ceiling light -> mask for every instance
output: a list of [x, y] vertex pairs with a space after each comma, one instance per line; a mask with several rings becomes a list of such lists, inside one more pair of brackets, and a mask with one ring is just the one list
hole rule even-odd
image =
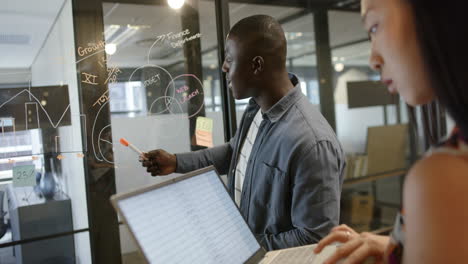
[[148, 29], [152, 27], [149, 25], [140, 24], [140, 25], [127, 24], [127, 27], [130, 28], [137, 30], [144, 29]]
[[338, 57], [334, 57], [332, 58], [333, 62], [334, 62], [338, 61]]
[[110, 44], [106, 44], [105, 47], [105, 52], [109, 55], [113, 55], [116, 51], [117, 47], [115, 43], [108, 43]]
[[178, 9], [182, 7], [184, 4], [185, 0], [168, 0], [168, 3], [170, 7], [174, 9]]
[[342, 57], [341, 56], [340, 61], [345, 61], [345, 59], [346, 58]]
[[130, 27], [126, 27], [125, 30], [116, 36], [112, 41], [116, 46], [118, 46], [126, 41], [130, 38], [136, 33], [138, 32], [138, 29], [137, 29]]
[[342, 63], [336, 63], [334, 67], [336, 72], [342, 72], [344, 69], [344, 64]]
[[106, 40], [108, 40], [120, 29], [120, 25], [113, 25], [115, 24], [107, 26], [106, 27], [104, 34]]

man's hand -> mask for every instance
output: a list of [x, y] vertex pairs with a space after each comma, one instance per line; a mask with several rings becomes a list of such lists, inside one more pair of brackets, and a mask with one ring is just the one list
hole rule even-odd
[[151, 173], [152, 176], [161, 176], [170, 174], [175, 172], [177, 163], [176, 160], [176, 156], [165, 151], [160, 149], [154, 150], [140, 156], [140, 160], [143, 166], [147, 168], [147, 172]]

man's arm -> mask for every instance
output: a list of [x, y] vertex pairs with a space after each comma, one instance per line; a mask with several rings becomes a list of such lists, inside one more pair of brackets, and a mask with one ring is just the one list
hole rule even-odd
[[233, 153], [234, 145], [238, 136], [238, 132], [236, 132], [235, 136], [228, 142], [222, 145], [207, 149], [192, 152], [173, 154], [167, 152], [161, 149], [153, 150], [140, 156], [140, 160], [142, 164], [152, 176], [158, 176], [167, 175], [175, 172], [180, 173], [186, 173], [195, 170], [213, 165], [220, 174], [227, 174], [229, 169], [231, 158]]
[[318, 242], [330, 232], [333, 227], [339, 224], [341, 187], [343, 179], [344, 158], [341, 152], [334, 147], [332, 143], [328, 141], [321, 141], [307, 149], [294, 158], [290, 171], [292, 179], [291, 188], [292, 201], [291, 208], [291, 218], [294, 229], [282, 233], [274, 234], [258, 234], [257, 237], [264, 246], [269, 250], [306, 245]]
[[184, 153], [176, 154], [177, 163], [176, 170], [177, 173], [186, 173], [198, 169], [213, 165], [220, 174], [227, 174], [229, 167], [232, 155], [233, 149], [232, 145], [234, 141], [234, 137], [230, 141], [222, 145], [210, 148], [197, 151]]

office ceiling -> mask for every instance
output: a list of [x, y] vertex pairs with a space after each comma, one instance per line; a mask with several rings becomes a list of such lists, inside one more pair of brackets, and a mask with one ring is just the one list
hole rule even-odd
[[[329, 12], [330, 38], [333, 47], [340, 47], [333, 50], [333, 55], [336, 60], [351, 64], [367, 64], [368, 50], [368, 44], [364, 42], [347, 46], [342, 45], [365, 39], [366, 35], [362, 28], [358, 12], [349, 12], [359, 10], [359, 0], [317, 0], [311, 1], [291, 0], [256, 1], [256, 4], [251, 4], [251, 0], [236, 0], [229, 3], [231, 25], [244, 17], [255, 14], [268, 14], [280, 20], [289, 20], [283, 24], [288, 40], [288, 55], [295, 65], [315, 65], [315, 49], [313, 23], [313, 18], [311, 14], [304, 15], [304, 6], [313, 7], [325, 7], [334, 10]], [[25, 0], [4, 0], [0, 6], [0, 71], [29, 68], [44, 42], [65, 0], [43, 0], [39, 1]], [[182, 32], [180, 17], [177, 12], [165, 6], [118, 3], [103, 3], [103, 10], [107, 39], [113, 41], [126, 30], [130, 36], [119, 43], [116, 54], [111, 58], [114, 63], [121, 66], [140, 66], [147, 58], [148, 52], [156, 37], [171, 32]], [[215, 10], [213, 0], [200, 0], [199, 5], [201, 42], [203, 54], [203, 65], [211, 67], [217, 67]], [[155, 45], [150, 53], [150, 61], [159, 65], [171, 65], [183, 59], [182, 49], [175, 49], [169, 46]], [[128, 32], [129, 24], [135, 32]], [[129, 0], [119, 0], [124, 2]]]
[[325, 8], [330, 10], [353, 11], [359, 11], [360, 7], [360, 0], [230, 0], [229, 3], [238, 3], [261, 4], [279, 6], [294, 6], [304, 8], [309, 8], [313, 9], [320, 8]]
[[[117, 3], [104, 3], [103, 7], [104, 19], [106, 30], [106, 40], [109, 44], [117, 39], [117, 52], [111, 58], [112, 64], [120, 66], [138, 67], [149, 58], [151, 63], [164, 66], [171, 66], [183, 60], [184, 56], [181, 48], [174, 49], [168, 44], [155, 43], [159, 36], [172, 32], [176, 33], [184, 30], [181, 25], [181, 18], [177, 11], [173, 10], [166, 6], [154, 6]], [[288, 57], [295, 66], [310, 66], [315, 65], [315, 45], [313, 17], [311, 13], [306, 13], [304, 8], [280, 5], [240, 3], [237, 1], [229, 4], [231, 26], [244, 17], [256, 14], [267, 14], [287, 23], [283, 23], [288, 42]], [[355, 65], [367, 65], [369, 47], [366, 34], [362, 27], [359, 12], [341, 11], [329, 11], [330, 40], [336, 62], [340, 62]], [[198, 1], [198, 7], [200, 20], [201, 46], [203, 54], [202, 64], [207, 67], [217, 67], [217, 42], [214, 1]], [[133, 28], [140, 27], [129, 32], [128, 25]], [[336, 1], [323, 1], [316, 2], [338, 3]], [[345, 45], [349, 43], [355, 43], [352, 45]]]
[[20, 69], [29, 68], [45, 40], [65, 0], [42, 0], [38, 1], [28, 0], [2, 0], [0, 7], [0, 69]]

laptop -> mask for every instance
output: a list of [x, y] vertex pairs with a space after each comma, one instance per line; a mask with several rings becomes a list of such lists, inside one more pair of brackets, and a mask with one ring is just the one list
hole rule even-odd
[[313, 254], [314, 245], [286, 249], [266, 252], [260, 245], [229, 194], [213, 166], [198, 170], [164, 182], [126, 193], [115, 195], [111, 197], [112, 204], [128, 227], [133, 238], [142, 254], [148, 263], [155, 264], [181, 263], [226, 264], [273, 264], [277, 263], [312, 264], [320, 264], [336, 250], [336, 245], [327, 246], [319, 255]]

